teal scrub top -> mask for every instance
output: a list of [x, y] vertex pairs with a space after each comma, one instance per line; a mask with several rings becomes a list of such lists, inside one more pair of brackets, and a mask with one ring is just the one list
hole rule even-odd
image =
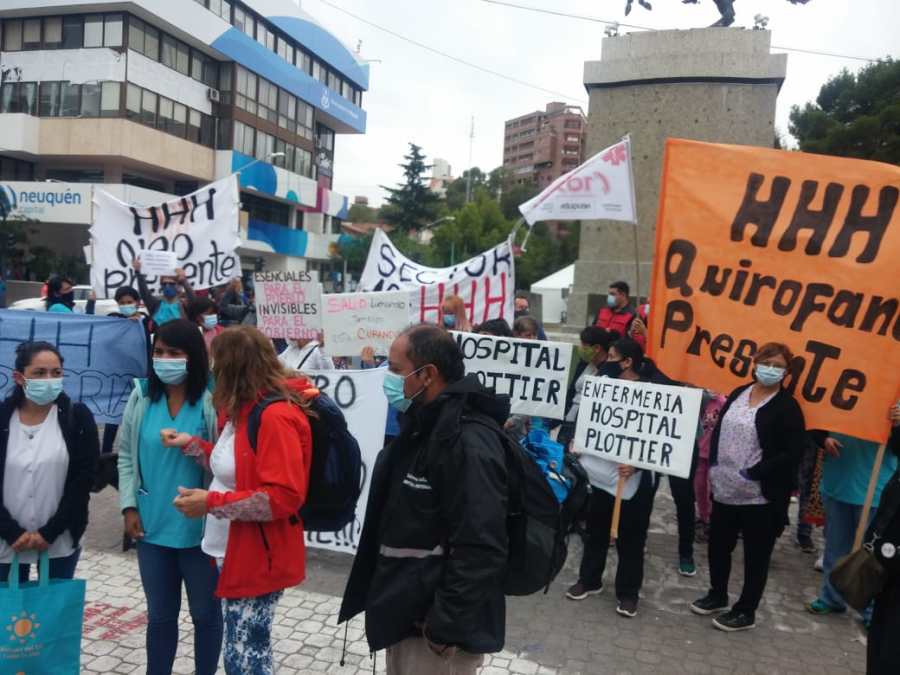
[[141, 426], [138, 459], [141, 478], [141, 488], [138, 494], [138, 509], [145, 535], [143, 540], [151, 544], [176, 548], [192, 548], [200, 545], [203, 531], [203, 519], [188, 519], [173, 506], [173, 501], [178, 494], [178, 487], [204, 488], [204, 474], [195, 459], [184, 456], [180, 449], [163, 447], [160, 436], [160, 429], [171, 428], [208, 439], [204, 421], [202, 400], [193, 405], [186, 401], [174, 418], [169, 413], [167, 400], [164, 395], [159, 401], [151, 402], [147, 408]]
[[180, 302], [174, 302], [170, 303], [162, 300], [159, 307], [153, 316], [153, 320], [158, 327], [170, 321], [182, 318]]
[[47, 312], [56, 313], [73, 313], [73, 310], [64, 304], [58, 302], [51, 305], [47, 310]]
[[[835, 458], [825, 455], [823, 473], [820, 490], [822, 495], [848, 504], [859, 505], [864, 504], [870, 478], [878, 448], [878, 444], [842, 434], [832, 432], [831, 436], [843, 444], [839, 457]], [[882, 490], [897, 468], [898, 462], [897, 457], [890, 452], [886, 452], [882, 463], [872, 507], [878, 507]]]

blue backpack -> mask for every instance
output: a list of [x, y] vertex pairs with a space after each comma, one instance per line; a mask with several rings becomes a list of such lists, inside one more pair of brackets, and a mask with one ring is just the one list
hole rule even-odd
[[[350, 433], [342, 411], [328, 395], [320, 393], [311, 402], [311, 410], [316, 416], [308, 416], [312, 434], [313, 446], [312, 459], [306, 500], [298, 513], [306, 531], [323, 532], [337, 532], [355, 520], [356, 505], [362, 491], [363, 471], [360, 447], [356, 440]], [[251, 412], [248, 421], [248, 436], [252, 450], [256, 451], [258, 433], [263, 412], [271, 404], [285, 399], [273, 396], [265, 398], [257, 404]]]

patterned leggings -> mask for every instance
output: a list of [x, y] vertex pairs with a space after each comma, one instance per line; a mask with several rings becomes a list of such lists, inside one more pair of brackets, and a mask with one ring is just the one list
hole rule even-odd
[[248, 598], [223, 600], [225, 635], [223, 655], [224, 665], [227, 675], [272, 675], [274, 671], [271, 640], [271, 633], [276, 607], [282, 595], [281, 590], [265, 595]]

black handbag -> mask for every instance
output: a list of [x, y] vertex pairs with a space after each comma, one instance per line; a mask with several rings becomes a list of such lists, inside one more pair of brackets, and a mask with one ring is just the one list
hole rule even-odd
[[848, 605], [861, 612], [867, 607], [884, 588], [887, 581], [888, 572], [876, 557], [875, 548], [883, 533], [900, 509], [900, 473], [896, 473], [883, 491], [881, 504], [866, 541], [861, 548], [840, 559], [832, 570], [829, 579]]

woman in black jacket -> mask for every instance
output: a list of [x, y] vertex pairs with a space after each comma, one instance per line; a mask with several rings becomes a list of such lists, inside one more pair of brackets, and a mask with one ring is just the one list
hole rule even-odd
[[[727, 632], [746, 630], [755, 627], [755, 613], [764, 592], [771, 556], [776, 540], [783, 530], [798, 463], [806, 440], [804, 417], [798, 403], [783, 386], [784, 377], [790, 373], [793, 356], [786, 344], [768, 343], [759, 348], [754, 358], [754, 381], [733, 391], [726, 401], [712, 435], [709, 460], [713, 502], [708, 546], [711, 583], [709, 592], [690, 606], [694, 613], [703, 615], [720, 614], [713, 621], [714, 627]], [[731, 556], [740, 534], [744, 539], [744, 586], [738, 602], [728, 611], [728, 583], [731, 567]]]
[[[900, 672], [900, 643], [897, 639], [900, 634], [900, 468], [883, 489], [878, 513], [873, 520], [873, 525], [879, 523], [878, 517], [883, 510], [890, 509], [893, 514], [874, 546], [875, 556], [887, 571], [887, 581], [883, 589], [875, 598], [867, 643], [867, 675], [895, 675]], [[900, 458], [900, 402], [891, 408], [891, 420], [893, 428], [888, 448]]]
[[20, 580], [27, 581], [30, 563], [37, 563], [39, 552], [48, 551], [50, 560], [49, 572], [50, 578], [69, 579], [73, 577], [80, 552], [79, 542], [87, 526], [89, 494], [99, 451], [97, 428], [90, 410], [81, 403], [73, 403], [63, 392], [63, 359], [55, 346], [45, 342], [28, 342], [18, 345], [13, 376], [15, 387], [12, 393], [0, 406], [0, 489], [3, 495], [0, 510], [0, 580], [7, 581], [14, 552], [19, 554]]

